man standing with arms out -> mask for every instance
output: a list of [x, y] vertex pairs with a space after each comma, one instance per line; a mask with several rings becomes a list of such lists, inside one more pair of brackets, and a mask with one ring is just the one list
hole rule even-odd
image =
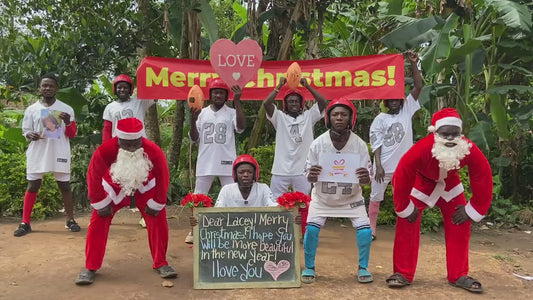
[[[312, 283], [316, 280], [315, 263], [316, 252], [318, 247], [320, 229], [325, 224], [327, 217], [333, 217], [350, 218], [352, 225], [356, 231], [356, 237], [359, 256], [357, 277], [359, 282], [368, 283], [374, 281], [371, 273], [367, 271], [369, 260], [372, 235], [362, 193], [361, 185], [366, 185], [370, 183], [369, 170], [371, 163], [366, 143], [352, 131], [356, 120], [356, 110], [353, 104], [348, 99], [340, 98], [331, 101], [326, 110], [325, 119], [326, 126], [329, 130], [315, 139], [311, 144], [306, 164], [306, 170], [308, 181], [315, 183], [312, 192], [306, 231], [304, 239], [305, 268], [302, 272], [302, 283]], [[322, 172], [322, 167], [319, 163], [321, 155], [342, 154], [348, 159], [351, 155], [353, 160], [355, 155], [360, 159], [360, 167], [354, 171], [359, 182], [337, 182], [319, 181], [319, 176]]]
[[130, 205], [129, 196], [135, 195], [136, 204], [146, 222], [150, 249], [153, 261], [152, 268], [158, 272], [162, 278], [173, 278], [178, 275], [168, 264], [166, 257], [168, 242], [168, 227], [165, 208], [169, 183], [169, 174], [167, 162], [164, 154], [156, 144], [143, 137], [144, 131], [142, 122], [135, 118], [129, 118], [118, 121], [116, 132], [116, 137], [102, 144], [94, 153], [87, 172], [87, 180], [89, 196], [93, 211], [87, 235], [86, 248], [86, 269], [79, 274], [75, 284], [82, 285], [93, 284], [96, 271], [101, 267], [104, 256], [110, 226], [115, 213], [122, 208]]
[[369, 214], [370, 222], [373, 233], [373, 240], [376, 236], [376, 227], [381, 201], [383, 201], [385, 192], [400, 159], [409, 149], [413, 144], [412, 116], [421, 108], [418, 100], [423, 84], [422, 78], [417, 66], [418, 60], [418, 53], [409, 51], [407, 55], [411, 65], [412, 74], [414, 81], [414, 87], [405, 100], [401, 99], [394, 99], [384, 100], [384, 105], [389, 110], [385, 113], [380, 113], [373, 121], [370, 128], [370, 141], [372, 150], [374, 153], [375, 176], [371, 184], [371, 191], [369, 207]]
[[[439, 206], [443, 216], [445, 235], [447, 270], [447, 279], [450, 284], [480, 294], [483, 290], [480, 282], [468, 275], [469, 269], [468, 257], [471, 228], [471, 221], [479, 222], [486, 214], [492, 200], [492, 175], [489, 163], [478, 147], [462, 135], [462, 122], [456, 110], [451, 108], [446, 108], [435, 113], [432, 118], [429, 130], [430, 134], [418, 142], [402, 157], [394, 174], [393, 181], [395, 210], [398, 216], [397, 221], [393, 256], [394, 274], [386, 280], [389, 287], [401, 287], [411, 284], [414, 278], [417, 262], [420, 238], [421, 214], [426, 207]], [[467, 203], [457, 169], [468, 167], [472, 197]]]
[[[70, 186], [70, 168], [71, 158], [70, 139], [76, 135], [77, 129], [74, 119], [74, 112], [71, 107], [55, 98], [58, 86], [58, 79], [53, 75], [46, 75], [41, 78], [40, 87], [41, 99], [27, 108], [24, 113], [22, 127], [23, 135], [31, 142], [26, 152], [27, 160], [26, 175], [28, 184], [24, 199], [23, 214], [22, 222], [13, 235], [19, 237], [31, 232], [30, 220], [31, 215], [42, 180], [45, 173], [52, 172], [61, 191], [67, 217], [66, 228], [74, 233], [80, 231], [80, 227], [75, 221], [73, 215], [73, 205], [72, 192]], [[44, 124], [41, 119], [42, 116], [57, 113], [63, 124], [55, 130], [60, 130], [59, 138], [48, 138], [41, 136]]]
[[[309, 110], [304, 110], [304, 98], [299, 90], [288, 90], [283, 99], [283, 111], [278, 110], [275, 104], [275, 99], [280, 90], [287, 82], [286, 78], [282, 77], [276, 88], [270, 93], [263, 103], [267, 114], [267, 118], [273, 125], [276, 131], [276, 138], [274, 162], [271, 170], [272, 175], [270, 187], [275, 199], [288, 191], [291, 185], [294, 192], [298, 191], [309, 195], [311, 185], [304, 174], [305, 162], [309, 148], [313, 140], [313, 125], [322, 118], [325, 109], [327, 105], [327, 100], [317, 91], [309, 85], [306, 78], [300, 79], [300, 84], [307, 89], [317, 101]], [[302, 234], [305, 234], [306, 217], [305, 212], [302, 218]], [[308, 208], [304, 210], [307, 212]]]
[[138, 118], [144, 125], [144, 119], [146, 112], [156, 101], [150, 100], [139, 100], [136, 98], [131, 98], [134, 89], [134, 85], [132, 79], [128, 75], [122, 74], [116, 77], [113, 81], [113, 92], [118, 98], [117, 100], [110, 103], [106, 106], [103, 114], [104, 124], [102, 135], [102, 143], [116, 136], [116, 127], [119, 120], [126, 118]]
[[[198, 157], [197, 159], [196, 170], [195, 194], [208, 194], [215, 177], [218, 177], [221, 185], [224, 186], [233, 182], [232, 173], [232, 166], [236, 157], [235, 132], [242, 133], [245, 128], [245, 116], [240, 102], [241, 92], [241, 88], [235, 84], [231, 89], [234, 95], [233, 100], [234, 108], [230, 108], [225, 104], [228, 99], [230, 88], [219, 78], [214, 78], [209, 85], [209, 93], [211, 104], [201, 110], [191, 108], [191, 128], [189, 134], [191, 141], [199, 144]], [[192, 244], [194, 239], [191, 232], [185, 239], [186, 243]]]

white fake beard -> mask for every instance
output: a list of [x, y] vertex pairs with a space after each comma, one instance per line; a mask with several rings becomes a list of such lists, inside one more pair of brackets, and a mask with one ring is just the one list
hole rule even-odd
[[132, 152], [119, 148], [116, 162], [111, 165], [110, 170], [110, 174], [113, 182], [121, 186], [127, 196], [133, 195], [136, 190], [148, 179], [148, 175], [153, 166], [152, 163], [146, 155], [143, 148], [139, 148], [134, 152]]
[[[439, 166], [447, 171], [448, 171], [460, 168], [460, 160], [470, 153], [471, 144], [464, 140], [462, 135], [452, 140], [448, 140], [439, 136], [436, 132], [434, 135], [435, 141], [431, 151], [434, 158], [436, 158], [439, 162]], [[444, 144], [452, 142], [457, 145], [453, 147], [448, 147]]]

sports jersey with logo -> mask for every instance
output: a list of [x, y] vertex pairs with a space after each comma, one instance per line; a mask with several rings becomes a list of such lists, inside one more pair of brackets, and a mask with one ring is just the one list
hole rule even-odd
[[385, 173], [393, 173], [400, 159], [403, 155], [413, 144], [412, 121], [412, 117], [416, 111], [420, 110], [420, 104], [409, 94], [398, 114], [380, 113], [373, 121], [370, 128], [370, 141], [373, 153], [381, 146], [381, 163]]
[[[319, 181], [314, 184], [311, 194], [312, 201], [310, 202], [309, 213], [309, 219], [314, 216], [329, 217], [339, 217], [354, 218], [367, 216], [362, 193], [362, 189], [358, 183], [348, 183]], [[366, 143], [360, 138], [352, 132], [345, 146], [340, 150], [336, 149], [331, 140], [329, 130], [314, 140], [310, 147], [306, 163], [306, 170], [315, 165], [319, 165], [319, 161], [320, 155], [325, 153], [358, 154], [360, 159], [361, 166], [371, 169], [371, 162]]]
[[320, 112], [318, 105], [316, 103], [308, 110], [306, 110], [295, 118], [275, 108], [271, 118], [267, 113], [267, 118], [273, 125], [276, 131], [276, 141], [274, 161], [271, 173], [274, 175], [289, 176], [302, 175], [304, 172], [306, 157], [310, 146], [313, 140], [313, 127], [316, 122], [320, 120], [323, 116]]
[[118, 101], [114, 101], [108, 104], [105, 108], [103, 115], [103, 119], [112, 122], [113, 126], [112, 133], [112, 137], [116, 137], [116, 131], [117, 121], [122, 119], [129, 118], [133, 117], [139, 119], [144, 125], [144, 119], [146, 112], [149, 108], [149, 107], [155, 103], [153, 100], [140, 100], [136, 98], [131, 98], [127, 101], [122, 102]]
[[198, 117], [196, 124], [199, 134], [199, 147], [196, 168], [196, 176], [205, 176], [209, 175], [220, 176], [231, 176], [233, 162], [236, 158], [235, 131], [240, 133], [244, 130], [238, 130], [236, 122], [236, 110], [225, 105], [216, 112], [210, 106], [203, 108]]

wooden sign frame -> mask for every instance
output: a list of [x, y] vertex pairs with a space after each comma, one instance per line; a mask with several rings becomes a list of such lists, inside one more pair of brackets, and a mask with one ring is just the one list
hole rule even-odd
[[[236, 208], [218, 208], [213, 207], [209, 208], [194, 208], [193, 214], [198, 220], [198, 225], [194, 227], [193, 231], [194, 237], [194, 264], [193, 268], [194, 282], [194, 289], [222, 289], [245, 288], [280, 288], [301, 287], [300, 270], [300, 237], [301, 239], [300, 225], [294, 223], [294, 218], [298, 213], [297, 207], [289, 210], [282, 207], [262, 207], [244, 208], [240, 207]], [[293, 231], [293, 237], [292, 244], [293, 248], [292, 259], [290, 262], [293, 266], [294, 272], [293, 276], [288, 280], [274, 280], [272, 273], [268, 273], [263, 269], [263, 275], [271, 280], [265, 281], [254, 281], [250, 282], [237, 280], [230, 282], [209, 282], [201, 281], [200, 258], [200, 253], [202, 246], [200, 239], [200, 229], [205, 227], [201, 226], [202, 221], [199, 216], [209, 215], [218, 216], [224, 215], [229, 216], [235, 213], [249, 213], [255, 215], [262, 213], [268, 213], [270, 214], [278, 212], [284, 215], [292, 216], [289, 222], [289, 226], [291, 226]], [[282, 261], [269, 263], [279, 268], [281, 262]], [[274, 274], [280, 276], [279, 274]]]

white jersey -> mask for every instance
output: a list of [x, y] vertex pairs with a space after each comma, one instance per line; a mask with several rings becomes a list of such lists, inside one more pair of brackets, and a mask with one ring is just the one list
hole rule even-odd
[[412, 117], [416, 111], [420, 110], [420, 104], [409, 94], [398, 114], [394, 114], [380, 113], [373, 121], [370, 128], [370, 142], [373, 153], [381, 146], [381, 163], [385, 173], [393, 173], [401, 158], [410, 148], [413, 144], [412, 121]]
[[[367, 216], [362, 193], [362, 189], [358, 183], [343, 183], [318, 181], [314, 185], [311, 194], [312, 201], [310, 202], [309, 213], [310, 217], [318, 216], [325, 217], [340, 217], [355, 218]], [[306, 170], [315, 165], [319, 165], [319, 158], [322, 153], [343, 153], [358, 154], [361, 160], [361, 164], [370, 170], [371, 166], [371, 162], [366, 143], [360, 138], [355, 133], [351, 132], [349, 139], [343, 149], [337, 150], [334, 146], [331, 140], [329, 130], [314, 140], [311, 145], [306, 163]]]
[[231, 176], [233, 163], [236, 157], [235, 132], [241, 133], [244, 130], [238, 130], [236, 118], [236, 110], [225, 105], [216, 112], [210, 106], [203, 108], [198, 117], [196, 124], [199, 134], [199, 147], [196, 168], [196, 176], [206, 176], [210, 175], [217, 176]]
[[323, 117], [323, 113], [321, 114], [317, 102], [308, 110], [306, 110], [295, 118], [275, 108], [271, 118], [267, 113], [267, 118], [273, 125], [276, 131], [276, 141], [274, 161], [271, 172], [273, 175], [286, 176], [296, 176], [304, 174], [305, 161], [309, 148], [313, 140], [313, 125]]
[[122, 102], [118, 101], [114, 101], [108, 104], [105, 108], [103, 115], [103, 119], [112, 122], [113, 129], [112, 130], [112, 137], [116, 137], [116, 130], [117, 122], [122, 119], [129, 118], [133, 117], [139, 119], [144, 125], [144, 120], [146, 112], [155, 102], [154, 100], [140, 100], [136, 98], [130, 98], [130, 100]]
[[70, 140], [65, 134], [65, 123], [61, 120], [53, 134], [47, 132], [44, 127], [42, 118], [52, 115], [56, 116], [56, 120], [58, 119], [57, 115], [61, 112], [65, 112], [69, 114], [71, 123], [75, 120], [74, 111], [70, 106], [56, 99], [54, 103], [50, 106], [44, 106], [39, 100], [31, 105], [25, 110], [22, 125], [22, 129], [24, 137], [31, 132], [36, 132], [41, 134], [43, 138], [35, 141], [31, 141], [26, 152], [27, 164], [26, 169], [27, 173], [44, 173], [51, 172], [70, 173], [71, 155]]
[[266, 184], [254, 182], [250, 193], [246, 201], [242, 196], [237, 183], [234, 183], [223, 186], [219, 194], [216, 202], [215, 207], [260, 207], [277, 206], [278, 204], [273, 200], [273, 196], [269, 188]]

